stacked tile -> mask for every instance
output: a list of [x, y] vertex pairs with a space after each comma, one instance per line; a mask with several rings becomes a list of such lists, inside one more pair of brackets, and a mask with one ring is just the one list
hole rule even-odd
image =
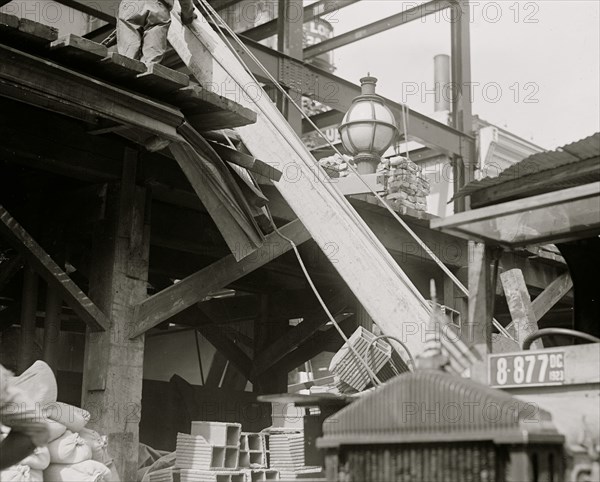
[[270, 432], [270, 445], [271, 467], [280, 470], [280, 472], [286, 471], [287, 472], [302, 468], [305, 464], [304, 455], [304, 437], [302, 432], [297, 431]]
[[414, 210], [423, 212], [427, 210], [427, 201], [426, 199], [430, 192], [430, 184], [426, 177], [423, 176], [421, 168], [411, 161], [403, 157], [399, 157], [387, 160], [380, 164], [378, 171], [385, 174], [386, 182], [386, 193], [385, 198], [394, 208], [409, 208]]
[[[392, 358], [392, 347], [383, 340], [378, 340], [373, 343], [375, 336], [363, 327], [359, 327], [352, 335], [344, 346], [338, 351], [331, 361], [329, 369], [335, 375], [336, 385], [340, 393], [353, 393], [362, 391], [372, 383], [369, 375], [363, 363], [356, 356], [356, 352], [363, 361], [367, 363], [371, 370], [376, 374], [381, 371]], [[352, 351], [348, 343], [355, 349]]]
[[187, 469], [180, 469], [179, 474], [179, 478], [180, 482], [245, 482], [246, 476], [242, 472], [236, 471], [238, 472], [219, 470], [213, 470], [209, 471], [205, 470]]
[[226, 460], [226, 448], [213, 445], [201, 436], [197, 436], [180, 433], [178, 432], [176, 448], [176, 467], [180, 468], [189, 469], [216, 470], [228, 468], [233, 469], [237, 468], [237, 461]]
[[148, 482], [173, 482], [174, 480], [173, 471], [173, 467], [170, 467], [158, 470], [157, 470], [148, 474]]
[[280, 480], [280, 474], [278, 470], [264, 468], [266, 469], [245, 469], [242, 471], [245, 475], [245, 482], [256, 482], [269, 481], [273, 480], [278, 481]]
[[240, 451], [239, 466], [247, 468], [268, 468], [268, 456], [267, 441], [265, 435], [260, 433], [242, 433], [240, 439]]

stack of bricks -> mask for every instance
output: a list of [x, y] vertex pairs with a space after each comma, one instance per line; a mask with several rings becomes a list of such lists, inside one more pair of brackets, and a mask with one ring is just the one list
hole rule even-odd
[[378, 172], [385, 175], [385, 182], [386, 190], [385, 199], [396, 211], [406, 212], [406, 208], [421, 212], [427, 212], [427, 197], [430, 192], [430, 185], [428, 180], [423, 176], [422, 171], [417, 165], [408, 159], [399, 156], [388, 160], [384, 160], [378, 167]]
[[347, 177], [351, 172], [347, 164], [354, 165], [351, 157], [347, 155], [340, 156], [339, 154], [334, 154], [334, 155], [320, 159], [319, 164], [326, 172], [329, 177], [334, 178]]
[[176, 456], [176, 465], [180, 478], [180, 482], [245, 482], [246, 476], [239, 468], [241, 425], [234, 423], [210, 422], [192, 422], [191, 435], [179, 433], [177, 437]]

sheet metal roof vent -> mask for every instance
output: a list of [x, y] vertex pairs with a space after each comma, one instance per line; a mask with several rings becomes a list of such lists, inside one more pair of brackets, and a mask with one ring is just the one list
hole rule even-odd
[[382, 482], [408, 480], [412, 482], [454, 479], [458, 480], [519, 481], [537, 480], [537, 473], [552, 473], [558, 482], [563, 471], [562, 445], [565, 439], [554, 427], [549, 413], [533, 404], [515, 398], [504, 392], [436, 370], [421, 370], [399, 376], [328, 418], [323, 425], [324, 436], [317, 440], [318, 447], [327, 449], [326, 463], [328, 480], [354, 480]]

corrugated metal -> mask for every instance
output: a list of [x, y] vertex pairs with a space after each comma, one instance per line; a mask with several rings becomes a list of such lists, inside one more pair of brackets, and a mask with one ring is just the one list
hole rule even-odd
[[552, 151], [535, 154], [506, 169], [498, 177], [489, 177], [470, 183], [461, 189], [453, 198], [458, 198], [470, 195], [477, 191], [494, 186], [533, 174], [552, 170], [565, 165], [582, 161], [595, 157], [600, 156], [600, 132], [576, 142], [571, 143]]
[[548, 412], [516, 398], [507, 393], [475, 382], [432, 370], [421, 370], [413, 373], [400, 375], [378, 389], [371, 392], [326, 420], [323, 425], [324, 435], [318, 442], [323, 446], [354, 445], [373, 443], [402, 443], [434, 441], [439, 442], [485, 440], [515, 443], [536, 435], [542, 439], [555, 439], [560, 437], [553, 426]]

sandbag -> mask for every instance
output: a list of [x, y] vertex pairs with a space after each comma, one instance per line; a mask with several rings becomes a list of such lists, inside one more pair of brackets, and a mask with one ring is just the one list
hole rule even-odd
[[47, 419], [47, 423], [49, 434], [49, 443], [61, 437], [67, 431], [67, 427], [60, 423]]
[[48, 419], [58, 422], [66, 426], [69, 431], [78, 432], [83, 429], [90, 419], [90, 413], [81, 408], [66, 404], [62, 402], [55, 402], [44, 406], [44, 416]]
[[37, 447], [32, 454], [23, 460], [22, 460], [20, 464], [29, 466], [31, 469], [38, 470], [42, 471], [46, 469], [50, 463], [50, 454], [47, 447]]
[[63, 436], [48, 444], [48, 450], [50, 454], [50, 459], [52, 464], [76, 464], [85, 461], [90, 460], [92, 456], [91, 448], [87, 445], [84, 439], [79, 436], [79, 434], [67, 430]]
[[43, 482], [43, 472], [40, 470], [31, 469], [28, 465], [18, 464], [20, 465], [13, 466], [0, 472], [0, 482]]
[[81, 463], [70, 465], [56, 464], [52, 464], [43, 472], [44, 482], [109, 482], [111, 474], [109, 469], [98, 461], [89, 460]]
[[85, 441], [92, 451], [92, 459], [108, 466], [112, 461], [107, 448], [108, 444], [106, 436], [101, 436], [97, 431], [85, 428], [78, 433]]
[[19, 376], [13, 378], [12, 383], [23, 391], [31, 401], [43, 406], [49, 403], [56, 402], [57, 398], [57, 384], [55, 376], [48, 364], [40, 360], [38, 360], [31, 365], [28, 369]]

